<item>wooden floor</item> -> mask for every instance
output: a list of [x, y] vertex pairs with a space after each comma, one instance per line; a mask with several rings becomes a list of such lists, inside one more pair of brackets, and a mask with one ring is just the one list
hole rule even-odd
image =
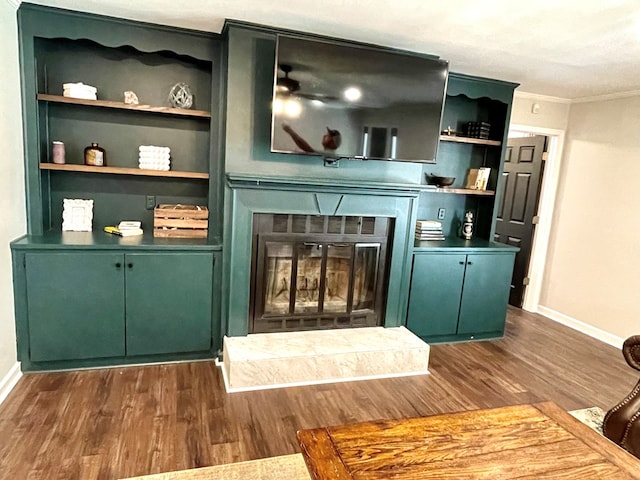
[[25, 375], [0, 407], [0, 479], [110, 479], [235, 462], [299, 452], [295, 433], [300, 429], [381, 419], [396, 419], [551, 400], [566, 410], [596, 406], [606, 410], [623, 398], [638, 380], [618, 350], [532, 313], [509, 309], [506, 338], [496, 341], [432, 346], [430, 366], [431, 375], [226, 394], [219, 369], [211, 362], [204, 362]]

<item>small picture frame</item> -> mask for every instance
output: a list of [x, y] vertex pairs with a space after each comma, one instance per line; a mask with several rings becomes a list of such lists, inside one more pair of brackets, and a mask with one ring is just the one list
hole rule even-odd
[[75, 199], [63, 199], [63, 214], [62, 231], [77, 231], [88, 232], [92, 231], [93, 207], [93, 200]]

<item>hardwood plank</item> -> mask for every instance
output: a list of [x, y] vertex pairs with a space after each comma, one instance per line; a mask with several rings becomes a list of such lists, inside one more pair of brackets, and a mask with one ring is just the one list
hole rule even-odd
[[628, 367], [619, 350], [537, 315], [510, 308], [503, 340], [431, 346], [430, 375], [225, 394], [220, 371], [211, 361], [24, 375], [0, 407], [0, 478], [55, 478], [66, 473], [68, 479], [110, 479], [193, 468], [197, 464], [217, 465], [300, 452], [295, 435], [298, 430], [333, 425], [418, 417], [453, 412], [491, 408], [552, 400], [565, 410], [597, 406], [607, 410], [625, 396], [637, 382], [636, 372]]

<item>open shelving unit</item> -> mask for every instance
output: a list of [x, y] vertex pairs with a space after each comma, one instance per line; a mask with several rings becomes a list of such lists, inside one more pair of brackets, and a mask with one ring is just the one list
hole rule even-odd
[[[93, 227], [116, 224], [123, 219], [135, 219], [150, 227], [153, 223], [153, 209], [149, 208], [150, 203], [205, 205], [210, 213], [210, 242], [219, 242], [221, 212], [219, 123], [216, 117], [221, 105], [220, 71], [222, 47], [219, 37], [207, 33], [140, 25], [136, 23], [82, 14], [83, 23], [76, 25], [76, 15], [35, 6], [21, 8], [20, 23], [25, 30], [21, 36], [24, 49], [23, 70], [25, 92], [32, 92], [24, 97], [26, 117], [26, 164], [29, 187], [29, 234], [38, 235], [61, 229], [64, 198], [93, 200]], [[139, 169], [139, 149], [140, 145], [156, 145], [170, 148], [170, 170]], [[188, 84], [193, 96], [192, 108], [173, 108], [168, 101], [168, 93], [176, 83]], [[62, 96], [63, 84], [70, 81], [80, 81], [97, 89], [97, 100]], [[95, 142], [106, 150], [106, 166], [83, 165], [84, 148]], [[51, 145], [55, 140], [64, 143], [67, 164], [52, 164]], [[122, 94], [133, 90], [140, 100], [139, 104], [126, 104]]]

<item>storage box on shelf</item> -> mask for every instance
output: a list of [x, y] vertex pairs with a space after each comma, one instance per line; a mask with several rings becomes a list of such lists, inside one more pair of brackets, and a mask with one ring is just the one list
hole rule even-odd
[[168, 238], [206, 238], [208, 231], [208, 218], [209, 212], [206, 207], [191, 205], [178, 205], [162, 204], [157, 206], [154, 211], [154, 236]]

